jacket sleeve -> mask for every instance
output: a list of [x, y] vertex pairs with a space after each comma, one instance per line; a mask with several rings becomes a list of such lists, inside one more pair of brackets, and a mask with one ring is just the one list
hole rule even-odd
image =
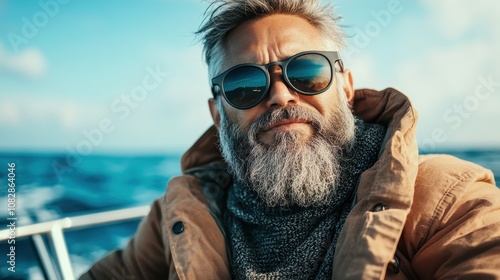
[[152, 205], [150, 213], [142, 220], [135, 235], [129, 242], [125, 249], [114, 251], [98, 261], [84, 274], [80, 276], [80, 280], [95, 279], [168, 279], [169, 271], [168, 263], [171, 255], [163, 249], [168, 247], [163, 243], [161, 224], [161, 213], [159, 200], [156, 200]]
[[410, 215], [417, 217], [418, 224], [410, 225], [411, 233], [419, 238], [412, 237], [415, 243], [408, 246], [410, 253], [414, 255], [411, 262], [412, 267], [419, 279], [500, 279], [500, 190], [495, 185], [492, 172], [476, 165], [456, 159], [448, 158], [442, 161], [429, 162], [425, 172], [419, 173], [417, 180], [419, 190], [416, 189], [415, 201]]

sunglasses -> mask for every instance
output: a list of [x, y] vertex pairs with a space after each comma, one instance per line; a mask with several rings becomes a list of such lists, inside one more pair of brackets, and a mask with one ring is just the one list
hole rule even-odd
[[212, 79], [212, 91], [214, 98], [221, 93], [228, 103], [235, 108], [242, 110], [252, 108], [261, 102], [267, 94], [270, 86], [270, 79], [269, 68], [276, 65], [281, 67], [283, 75], [283, 79], [287, 86], [297, 92], [306, 95], [315, 95], [324, 92], [329, 88], [333, 81], [335, 69], [334, 65], [337, 61], [340, 67], [340, 71], [343, 72], [343, 65], [338, 52], [334, 51], [306, 51], [294, 55], [283, 61], [273, 62], [264, 65], [252, 64], [243, 64], [237, 65], [220, 74]]

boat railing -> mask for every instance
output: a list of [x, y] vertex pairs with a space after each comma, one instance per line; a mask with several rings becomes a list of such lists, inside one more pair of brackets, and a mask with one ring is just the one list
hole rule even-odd
[[[75, 279], [64, 235], [64, 230], [88, 227], [141, 218], [147, 215], [150, 210], [150, 206], [140, 206], [123, 209], [63, 218], [56, 220], [18, 227], [15, 230], [15, 238], [30, 237], [32, 240], [41, 263], [41, 266], [47, 278], [51, 280], [63, 279], [66, 280]], [[3, 242], [11, 238], [11, 229], [0, 230], [0, 242]], [[53, 262], [43, 235], [46, 235], [54, 250], [56, 264]]]

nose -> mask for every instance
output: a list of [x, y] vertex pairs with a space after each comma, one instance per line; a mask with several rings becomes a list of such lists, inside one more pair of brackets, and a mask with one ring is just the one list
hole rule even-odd
[[269, 71], [270, 77], [270, 85], [269, 89], [268, 98], [265, 105], [269, 108], [276, 106], [283, 107], [291, 105], [298, 103], [299, 98], [298, 94], [288, 87], [285, 82], [282, 73], [282, 69], [277, 65], [270, 67]]

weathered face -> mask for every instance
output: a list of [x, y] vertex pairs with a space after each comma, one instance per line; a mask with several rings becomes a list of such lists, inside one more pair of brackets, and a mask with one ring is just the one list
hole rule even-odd
[[[327, 50], [324, 38], [317, 28], [304, 19], [298, 16], [277, 14], [241, 24], [230, 33], [225, 42], [225, 58], [221, 72], [238, 64], [249, 63], [264, 64], [276, 61], [280, 61], [300, 52], [312, 50]], [[315, 111], [327, 119], [332, 117], [339, 102], [338, 90], [334, 83], [327, 91], [320, 94], [308, 96], [296, 93], [283, 82], [282, 69], [273, 66], [270, 70], [271, 83], [268, 95], [261, 103], [254, 107], [246, 110], [239, 110], [232, 107], [224, 101], [224, 108], [230, 121], [239, 124], [243, 130], [247, 130], [250, 124], [267, 111], [274, 107], [284, 107], [292, 105], [297, 105], [309, 110]], [[307, 120], [295, 119], [288, 119], [270, 125], [268, 129], [259, 133], [259, 141], [271, 146], [277, 133], [289, 131], [294, 131], [301, 141], [309, 141], [314, 132], [313, 128]], [[218, 126], [218, 117], [214, 115], [214, 121]]]
[[[348, 71], [344, 73], [344, 87], [339, 87], [336, 79], [326, 92], [315, 95], [304, 95], [296, 92], [285, 84], [280, 67], [274, 66], [269, 69], [271, 78], [269, 92], [262, 102], [250, 109], [240, 110], [231, 106], [221, 96], [220, 107], [213, 99], [209, 102], [214, 124], [218, 127], [223, 156], [237, 179], [254, 190], [270, 205], [289, 205], [294, 204], [304, 206], [323, 203], [328, 195], [334, 192], [336, 180], [340, 173], [340, 158], [342, 149], [352, 141], [354, 134], [354, 118], [348, 107], [348, 102], [353, 96], [352, 80]], [[225, 42], [226, 55], [220, 73], [233, 66], [245, 63], [265, 64], [286, 59], [300, 52], [314, 50], [328, 50], [320, 32], [310, 23], [298, 16], [277, 14], [241, 24], [228, 35]]]

